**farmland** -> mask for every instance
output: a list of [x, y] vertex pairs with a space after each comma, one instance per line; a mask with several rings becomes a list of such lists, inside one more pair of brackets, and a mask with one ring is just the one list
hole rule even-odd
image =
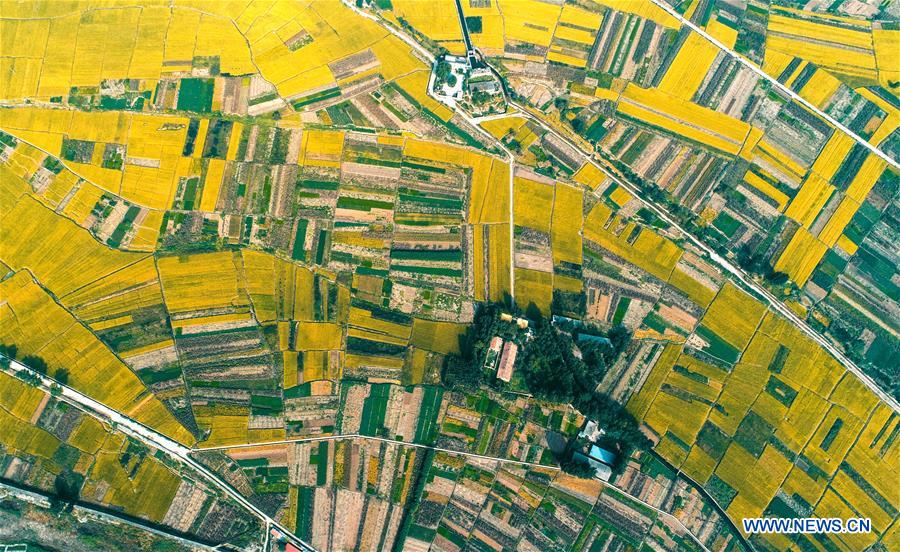
[[[110, 2], [5, 3], [0, 18], [0, 419], [0, 483], [100, 510], [116, 519], [229, 549], [285, 551], [287, 542], [319, 550], [793, 549], [891, 550], [896, 542], [898, 400], [900, 129], [897, 9], [877, 2], [746, 3], [584, 0], [222, 2], [117, 0]], [[869, 534], [747, 535], [738, 529], [741, 518], [766, 517], [869, 517]], [[122, 430], [57, 387], [99, 402], [166, 441]], [[52, 386], [26, 371], [13, 375], [10, 358], [54, 380]]]

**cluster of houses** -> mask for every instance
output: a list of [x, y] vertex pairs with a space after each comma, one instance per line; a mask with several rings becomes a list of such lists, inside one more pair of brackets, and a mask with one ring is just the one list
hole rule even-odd
[[500, 336], [493, 336], [485, 361], [485, 368], [492, 369], [496, 368], [496, 378], [505, 382], [510, 382], [513, 374], [515, 361], [518, 351], [518, 345], [510, 340], [504, 341]]
[[[514, 366], [519, 349], [519, 345], [512, 340], [505, 340], [499, 336], [493, 336], [485, 360], [484, 369], [495, 370], [497, 379], [509, 383], [514, 372]], [[526, 342], [533, 337], [530, 321], [522, 317], [515, 317], [507, 313], [501, 313], [501, 320], [516, 325], [518, 329], [525, 331]]]
[[446, 54], [436, 60], [429, 82], [429, 88], [439, 101], [454, 107], [460, 102], [475, 116], [481, 116], [493, 113], [504, 113], [506, 108], [502, 85], [489, 68], [472, 55], [468, 56], [457, 56]]
[[590, 466], [595, 472], [595, 477], [608, 482], [613, 472], [613, 466], [617, 459], [616, 454], [606, 449], [598, 443], [605, 433], [594, 420], [588, 420], [578, 436], [579, 447], [573, 453], [575, 459]]

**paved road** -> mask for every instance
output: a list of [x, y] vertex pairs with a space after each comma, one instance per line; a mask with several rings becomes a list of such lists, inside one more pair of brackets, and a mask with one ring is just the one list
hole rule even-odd
[[886, 161], [895, 168], [900, 168], [897, 162], [877, 147], [867, 141], [823, 111], [765, 72], [756, 65], [730, 48], [684, 17], [663, 0], [651, 0], [652, 2], [695, 32], [699, 34], [722, 50], [729, 54], [746, 67], [792, 98], [820, 116], [862, 145]]
[[190, 457], [191, 449], [181, 444], [81, 393], [33, 370], [19, 361], [0, 355], [1, 357], [10, 361], [9, 371], [30, 373], [38, 378], [41, 388], [49, 392], [52, 386], [58, 386], [60, 390], [59, 397], [80, 408], [87, 413], [108, 423], [114, 424], [117, 429], [151, 446], [167, 453], [174, 459], [190, 467], [201, 474], [212, 484], [259, 518], [268, 526], [274, 526], [296, 545], [303, 550], [313, 551], [312, 546], [300, 539], [286, 528], [251, 503], [227, 483], [207, 468]]

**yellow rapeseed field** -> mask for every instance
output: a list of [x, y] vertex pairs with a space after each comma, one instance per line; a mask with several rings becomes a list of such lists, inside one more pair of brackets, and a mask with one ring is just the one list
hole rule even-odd
[[459, 338], [465, 331], [467, 325], [450, 322], [434, 321], [416, 318], [414, 319], [412, 332], [409, 344], [419, 348], [435, 352], [446, 354], [459, 352]]
[[[607, 228], [607, 223], [612, 216], [618, 220], [618, 215], [614, 215], [611, 208], [599, 202], [590, 212], [584, 222], [584, 237], [598, 244], [662, 280], [667, 281], [683, 251], [677, 244], [646, 228], [640, 229], [634, 241], [629, 243], [628, 239], [634, 229], [634, 223], [628, 223], [624, 230], [617, 235]], [[618, 225], [614, 221], [608, 228], [614, 228]]]
[[835, 190], [833, 186], [813, 172], [808, 175], [801, 188], [786, 209], [785, 215], [795, 220], [807, 229], [810, 227]]
[[341, 348], [342, 340], [342, 328], [339, 324], [308, 322], [299, 322], [297, 326], [297, 344], [299, 349], [303, 351], [314, 350], [335, 350]]
[[585, 185], [594, 190], [608, 178], [606, 176], [601, 170], [591, 163], [585, 163], [572, 177], [575, 181]]
[[137, 377], [92, 334], [31, 280], [27, 272], [18, 272], [15, 276], [0, 283], [0, 293], [7, 303], [0, 309], [0, 334], [3, 342], [15, 343], [21, 355], [37, 354], [48, 363], [51, 376], [63, 367], [69, 371], [69, 385], [114, 409], [129, 413], [136, 419], [181, 442], [192, 442], [191, 436], [157, 399], [147, 395], [148, 391]]
[[830, 248], [834, 246], [837, 242], [842, 233], [860, 206], [855, 200], [849, 197], [845, 197], [839, 205], [819, 234], [817, 239]]
[[811, 170], [826, 180], [830, 180], [836, 173], [844, 159], [856, 142], [851, 137], [843, 132], [834, 132], [820, 153], [813, 165]]
[[516, 176], [514, 183], [514, 220], [516, 225], [532, 228], [544, 232], [550, 232], [550, 222], [554, 196], [554, 186], [552, 185]]
[[516, 302], [521, 308], [525, 309], [532, 303], [536, 306], [545, 314], [549, 314], [552, 299], [553, 285], [553, 274], [550, 272], [545, 272], [522, 268], [515, 268], [515, 296]]
[[765, 305], [738, 288], [730, 282], [726, 282], [707, 311], [703, 319], [703, 325], [710, 329], [727, 342], [739, 350], [743, 349], [749, 342], [766, 310]]
[[[900, 30], [880, 24], [873, 29], [872, 34], [874, 50], [878, 74], [878, 81], [881, 86], [890, 89], [893, 83], [900, 81], [900, 58], [897, 54], [900, 49]], [[878, 143], [874, 138], [873, 142]]]
[[775, 270], [785, 272], [798, 286], [803, 287], [817, 265], [829, 247], [811, 235], [807, 229], [801, 227], [796, 232], [774, 265]]
[[582, 220], [583, 196], [582, 189], [567, 185], [556, 183], [551, 230], [551, 243], [554, 265], [564, 262], [580, 265], [582, 261], [582, 238], [581, 234]]
[[426, 2], [415, 0], [398, 0], [391, 2], [394, 14], [400, 17], [417, 30], [429, 38], [437, 42], [462, 40], [462, 34], [459, 19], [456, 12], [455, 2], [451, 0], [437, 0]]
[[750, 124], [671, 95], [659, 89], [644, 89], [629, 82], [624, 91], [618, 105], [618, 111], [623, 114], [672, 133], [731, 154], [738, 154], [750, 130]]
[[708, 71], [719, 52], [719, 48], [698, 33], [690, 33], [658, 86], [660, 90], [679, 98], [686, 100], [691, 99], [703, 81]]
[[744, 176], [744, 181], [764, 194], [777, 202], [779, 211], [783, 211], [790, 198], [780, 190], [769, 183], [751, 171], [749, 170]]
[[185, 312], [206, 309], [228, 307], [239, 307], [248, 305], [248, 298], [238, 282], [236, 262], [240, 262], [240, 257], [236, 257], [230, 252], [197, 254], [188, 256], [161, 257], [157, 262], [167, 307], [171, 313]]
[[513, 41], [524, 42], [546, 47], [549, 46], [561, 11], [560, 6], [533, 0], [498, 0], [499, 8], [503, 18], [505, 40], [509, 42]]

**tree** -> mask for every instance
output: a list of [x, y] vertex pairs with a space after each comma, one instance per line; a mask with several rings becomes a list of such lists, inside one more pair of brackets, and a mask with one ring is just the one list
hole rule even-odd
[[442, 60], [438, 64], [436, 70], [436, 75], [437, 79], [442, 81], [446, 80], [451, 73], [451, 68], [450, 64]]
[[577, 477], [587, 479], [594, 477], [596, 470], [588, 463], [575, 458], [573, 453], [569, 452], [568, 455], [559, 460], [560, 468], [567, 474]]
[[606, 359], [611, 357], [612, 346], [596, 341], [586, 341], [578, 346], [582, 355], [582, 360], [586, 367], [589, 375], [598, 382], [602, 379], [606, 372], [607, 368], [607, 363]]
[[571, 118], [570, 123], [574, 131], [580, 134], [584, 129], [585, 121], [578, 117], [576, 117], [572, 119]]
[[[589, 419], [595, 420], [604, 431], [604, 439], [617, 449], [618, 457], [623, 460], [631, 455], [633, 450], [645, 450], [649, 448], [651, 443], [641, 430], [638, 422], [623, 406], [604, 394], [594, 393], [589, 396], [580, 397], [573, 405]], [[614, 469], [622, 467], [618, 464]]]
[[38, 356], [34, 355], [27, 355], [22, 358], [21, 361], [24, 365], [39, 373], [46, 375], [49, 367], [44, 359]]
[[65, 511], [70, 511], [79, 497], [80, 491], [85, 478], [81, 475], [70, 470], [66, 470], [58, 474], [54, 482], [54, 489], [55, 493], [51, 500], [51, 510], [58, 512]]
[[14, 344], [5, 345], [7, 344], [0, 344], [0, 354], [1, 354], [11, 359], [17, 358], [17, 346]]
[[625, 348], [631, 340], [632, 333], [623, 325], [617, 325], [608, 332], [607, 337], [610, 340], [612, 349], [612, 356], [611, 360], [614, 360]]
[[477, 389], [481, 383], [482, 376], [480, 366], [473, 361], [464, 359], [456, 355], [448, 355], [445, 359], [443, 370], [442, 378], [445, 384], [452, 388], [455, 387], [473, 391]]
[[62, 368], [57, 370], [54, 376], [57, 381], [61, 384], [64, 385], [68, 384], [69, 378], [69, 372], [66, 368]]
[[783, 272], [777, 271], [772, 271], [766, 275], [766, 280], [770, 283], [774, 285], [782, 285], [786, 284], [789, 280], [789, 275]]
[[568, 292], [561, 290], [554, 290], [552, 296], [551, 311], [556, 314], [568, 316], [574, 315], [579, 317], [584, 315], [586, 311], [587, 294], [583, 291], [579, 292]]

